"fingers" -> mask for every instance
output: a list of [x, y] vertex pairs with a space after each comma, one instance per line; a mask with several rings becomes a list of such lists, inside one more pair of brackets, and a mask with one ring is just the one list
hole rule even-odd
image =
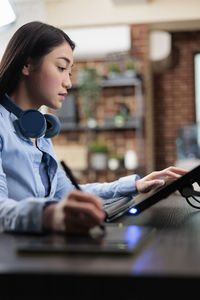
[[81, 202], [74, 200], [70, 200], [65, 206], [64, 210], [67, 212], [67, 215], [71, 215], [71, 217], [77, 218], [77, 223], [83, 223], [83, 225], [89, 225], [87, 226], [94, 225], [101, 225], [105, 217], [105, 214], [103, 210], [97, 209], [95, 205], [93, 203], [87, 202]]
[[141, 188], [140, 187], [140, 192], [144, 193], [148, 192], [152, 189], [162, 186], [166, 183], [165, 182], [164, 180], [160, 180], [156, 179], [157, 180], [152, 180], [143, 182]]
[[169, 178], [174, 178], [174, 179], [178, 178], [188, 172], [187, 170], [182, 169], [174, 167], [170, 167], [163, 170], [159, 171], [157, 171], [153, 172], [149, 175], [147, 177], [152, 180], [156, 179], [160, 177], [164, 177], [167, 176]]
[[176, 179], [188, 172], [189, 171], [180, 168], [174, 167], [169, 167], [165, 169], [160, 171], [155, 171], [146, 176], [139, 180], [135, 183], [137, 191], [142, 193], [147, 192], [151, 189], [157, 187], [158, 185], [162, 185], [164, 184], [166, 180], [172, 179]]
[[97, 225], [101, 225], [105, 218], [105, 214], [102, 203], [101, 199], [95, 196], [81, 192], [76, 190], [69, 193], [64, 201], [63, 209], [64, 215], [64, 219], [63, 221], [65, 225], [65, 231], [70, 232], [76, 232], [81, 233], [88, 232], [89, 229]]
[[181, 175], [187, 174], [186, 173], [189, 171], [184, 169], [171, 166], [172, 167], [166, 168], [169, 169], [171, 171]]
[[161, 186], [165, 185], [165, 181], [164, 180], [160, 180], [156, 179], [156, 180], [147, 181], [147, 187], [152, 189], [153, 188], [160, 186]]
[[76, 190], [75, 191], [71, 191], [68, 195], [68, 198], [69, 200], [74, 198], [75, 196], [76, 200], [77, 201], [84, 202], [93, 203], [97, 208], [98, 209], [102, 210], [103, 208], [103, 204], [101, 199], [96, 196], [86, 193], [81, 192], [83, 191]]

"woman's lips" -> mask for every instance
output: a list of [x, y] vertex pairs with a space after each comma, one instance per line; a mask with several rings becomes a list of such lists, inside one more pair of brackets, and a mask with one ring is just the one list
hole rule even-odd
[[67, 93], [59, 93], [59, 96], [64, 100], [67, 95]]

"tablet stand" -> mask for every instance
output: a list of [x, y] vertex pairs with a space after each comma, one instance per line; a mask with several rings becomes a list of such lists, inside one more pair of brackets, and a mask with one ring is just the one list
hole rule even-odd
[[200, 196], [200, 192], [196, 191], [192, 185], [191, 183], [190, 185], [180, 188], [179, 191], [181, 194], [186, 200], [188, 204], [194, 208], [199, 209], [200, 209], [200, 205], [198, 206], [192, 203], [189, 199], [189, 197], [193, 197], [191, 198], [196, 202], [200, 204], [200, 200], [199, 200], [194, 196]]

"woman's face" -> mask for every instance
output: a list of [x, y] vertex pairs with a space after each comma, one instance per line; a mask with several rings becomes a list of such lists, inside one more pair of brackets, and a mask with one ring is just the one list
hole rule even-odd
[[73, 52], [70, 46], [67, 42], [63, 43], [55, 48], [49, 53], [45, 55], [39, 67], [34, 67], [30, 68], [30, 72], [26, 78], [26, 85], [29, 97], [35, 109], [43, 105], [45, 105], [53, 109], [59, 109], [62, 105], [63, 101], [67, 94], [67, 90], [72, 86], [70, 77], [71, 75], [71, 70], [73, 63]]

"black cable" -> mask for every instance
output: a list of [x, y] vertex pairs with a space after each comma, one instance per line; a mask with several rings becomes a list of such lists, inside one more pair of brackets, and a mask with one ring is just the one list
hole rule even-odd
[[[186, 200], [189, 205], [196, 209], [200, 209], [200, 206], [197, 206], [190, 202], [189, 197], [185, 197]], [[198, 201], [194, 196], [191, 196], [196, 202], [200, 203], [199, 199]]]

